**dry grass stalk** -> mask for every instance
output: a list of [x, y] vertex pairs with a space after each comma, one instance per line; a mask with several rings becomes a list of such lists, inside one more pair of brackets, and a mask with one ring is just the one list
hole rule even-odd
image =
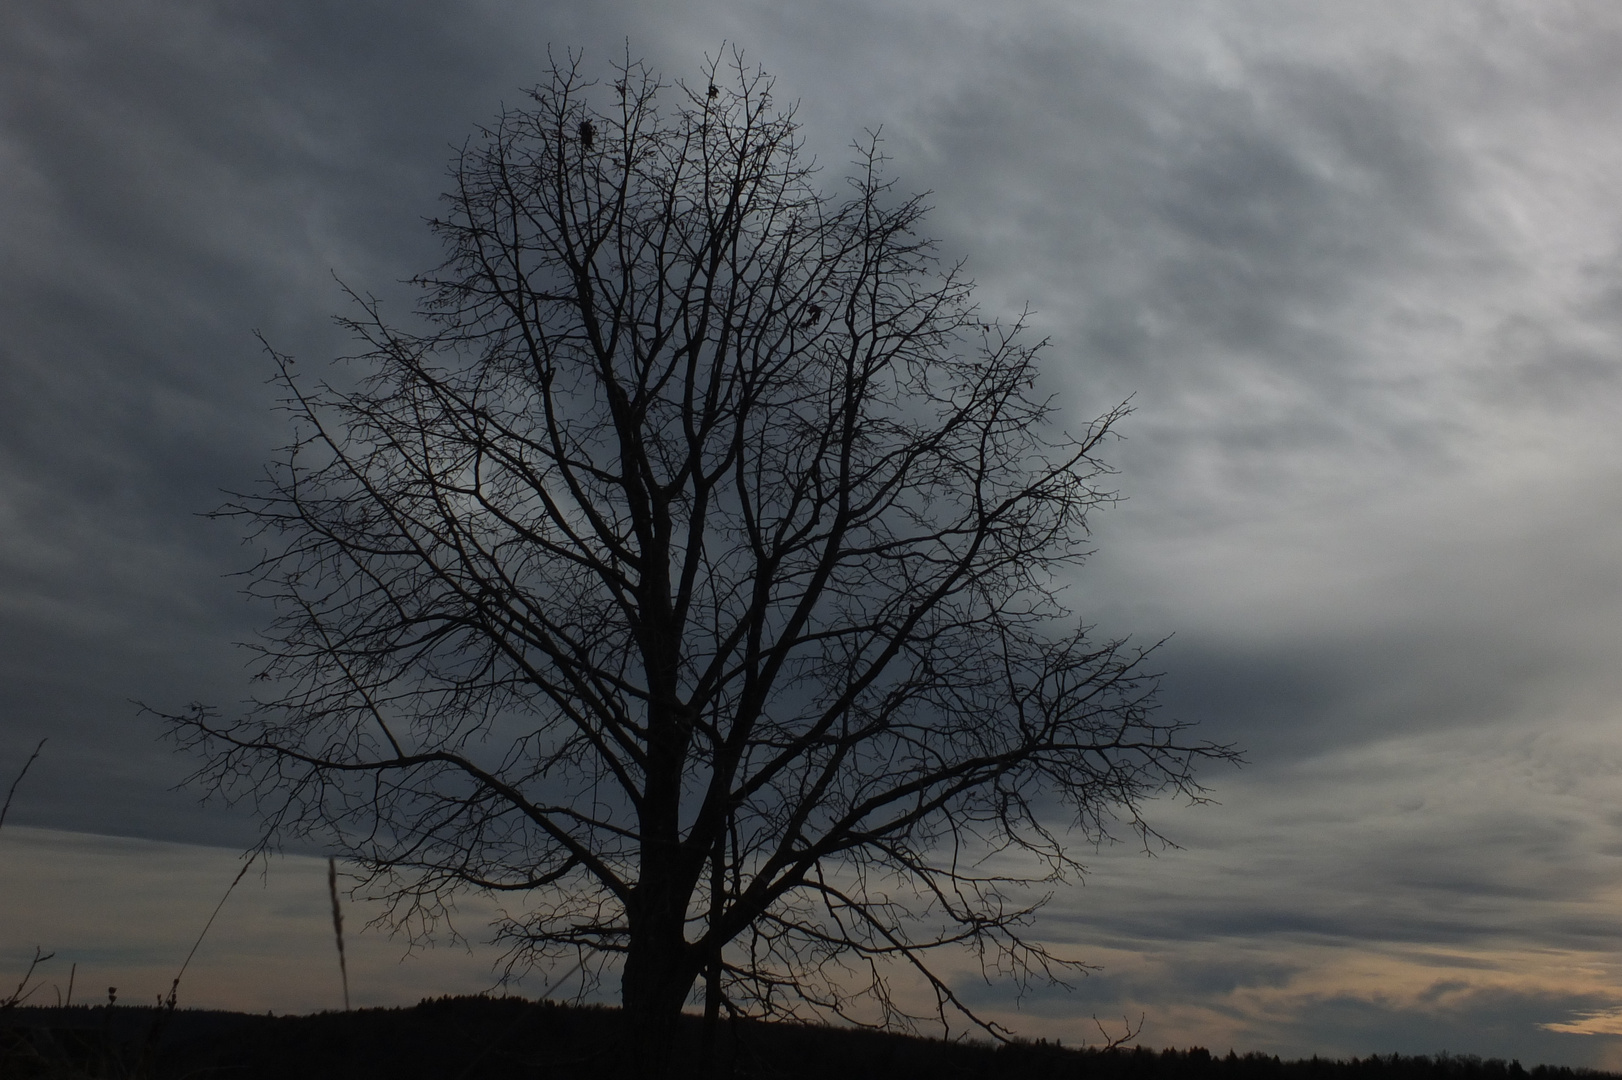
[[329, 857], [328, 882], [332, 908], [332, 916], [343, 988], [344, 1008], [346, 1012], [350, 1011], [350, 1003], [343, 935], [343, 923], [337, 887], [337, 880], [335, 858]]
[[177, 998], [180, 981], [213, 923], [231, 894], [255, 861], [251, 856], [244, 864], [208, 919], [173, 981], [167, 1005], [172, 1009]]

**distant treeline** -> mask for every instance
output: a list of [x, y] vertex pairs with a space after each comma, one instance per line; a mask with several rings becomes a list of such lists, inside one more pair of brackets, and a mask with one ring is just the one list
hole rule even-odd
[[[411, 1008], [279, 1017], [208, 1011], [118, 1007], [20, 1008], [0, 1011], [0, 1076], [7, 1080], [68, 1077], [113, 1080], [282, 1080], [288, 1076], [313, 1080], [602, 1080], [612, 1072], [624, 1039], [617, 1010], [492, 997], [460, 997], [427, 1001]], [[956, 1042], [840, 1028], [750, 1022], [722, 1025], [706, 1075], [771, 1080], [1272, 1080], [1596, 1080], [1617, 1074], [1452, 1055], [1285, 1061], [1259, 1053], [1215, 1055], [1206, 1050], [1086, 1049], [1045, 1042]], [[700, 1023], [691, 1018], [685, 1034], [695, 1059], [701, 1040]]]

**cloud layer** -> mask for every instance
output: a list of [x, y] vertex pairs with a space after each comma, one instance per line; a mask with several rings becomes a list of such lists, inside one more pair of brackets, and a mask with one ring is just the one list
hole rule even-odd
[[[1150, 1041], [1323, 1054], [1444, 1049], [1573, 1062], [1611, 1061], [1622, 992], [1609, 916], [1618, 888], [1618, 628], [1622, 607], [1622, 139], [1611, 120], [1622, 81], [1622, 14], [1569, 2], [1089, 4], [803, 3], [590, 4], [217, 4], [21, 1], [0, 11], [0, 321], [0, 672], [5, 700], [0, 762], [20, 762], [40, 736], [52, 738], [11, 819], [36, 828], [229, 845], [247, 842], [252, 823], [169, 790], [186, 772], [132, 707], [243, 698], [240, 641], [262, 621], [225, 575], [252, 560], [228, 528], [195, 517], [254, 479], [283, 434], [253, 329], [314, 367], [347, 347], [326, 317], [344, 306], [334, 276], [408, 311], [403, 279], [435, 261], [426, 229], [452, 147], [539, 73], [547, 46], [583, 45], [594, 63], [631, 48], [675, 76], [731, 40], [777, 73], [834, 185], [849, 137], [880, 125], [903, 187], [931, 190], [943, 252], [968, 257], [988, 311], [1031, 308], [1075, 425], [1130, 395], [1137, 410], [1113, 456], [1127, 503], [1095, 520], [1098, 554], [1070, 591], [1075, 607], [1105, 632], [1164, 638], [1165, 708], [1248, 750], [1246, 771], [1209, 777], [1221, 806], [1159, 812], [1178, 849], [1145, 861], [1128, 846], [1099, 853], [1089, 884], [1058, 893], [1047, 926], [1106, 967], [1072, 996], [1031, 1002], [1021, 1022], [1070, 1031], [1092, 1015], [1148, 1014]], [[141, 860], [56, 831], [9, 834], [0, 841], [12, 911], [51, 911], [62, 936], [109, 924], [107, 912], [23, 895], [11, 859], [83, 861], [135, 889]], [[293, 989], [255, 997], [223, 976], [207, 992], [251, 1007], [311, 1008]]]

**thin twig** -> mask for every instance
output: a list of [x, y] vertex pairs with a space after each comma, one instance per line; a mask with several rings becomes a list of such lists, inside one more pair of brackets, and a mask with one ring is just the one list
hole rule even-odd
[[[26, 989], [40, 963], [51, 960], [55, 953], [42, 953], [41, 948], [36, 946], [33, 957], [24, 976], [13, 993], [5, 999], [0, 1001], [0, 1010], [12, 1008], [28, 998], [38, 987], [33, 990]], [[47, 739], [42, 738], [10, 786], [4, 802], [0, 807], [0, 825], [2, 827], [17, 788], [39, 755]]]
[[42, 738], [11, 785], [4, 803], [0, 808], [0, 827], [2, 827], [16, 790], [21, 781], [37, 758], [48, 739]]
[[1142, 1032], [1147, 1014], [1140, 1014], [1140, 1021], [1136, 1028], [1132, 1026], [1128, 1017], [1123, 1014], [1124, 1033], [1119, 1037], [1112, 1037], [1103, 1024], [1094, 1013], [1092, 1019], [1105, 1041], [1101, 1049], [1106, 1052], [1114, 1050], [1133, 1040]]
[[36, 946], [33, 958], [25, 974], [14, 992], [7, 998], [0, 1002], [0, 1011], [12, 1008], [24, 1001], [37, 990], [38, 986], [31, 989], [27, 989], [29, 982], [33, 977], [35, 971], [41, 963], [52, 959], [55, 953], [42, 953], [40, 947]]

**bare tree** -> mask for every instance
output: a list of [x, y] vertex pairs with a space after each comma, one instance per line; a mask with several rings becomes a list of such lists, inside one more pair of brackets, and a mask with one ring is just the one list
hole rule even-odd
[[888, 978], [908, 966], [934, 994], [929, 1016], [972, 1015], [931, 955], [964, 945], [990, 974], [1058, 978], [1071, 966], [1027, 935], [1047, 888], [1082, 871], [1073, 849], [1121, 823], [1148, 836], [1139, 804], [1166, 789], [1194, 797], [1197, 760], [1233, 756], [1154, 716], [1140, 649], [1090, 640], [1057, 598], [1085, 551], [1087, 512], [1112, 500], [1095, 452], [1125, 411], [1117, 408], [1072, 437], [1054, 430], [1051, 403], [1033, 390], [1040, 344], [975, 310], [969, 281], [917, 234], [925, 203], [893, 193], [874, 137], [862, 145], [844, 198], [819, 192], [792, 116], [736, 52], [690, 89], [627, 61], [608, 84], [587, 81], [573, 58], [461, 152], [439, 232], [449, 256], [422, 286], [421, 331], [405, 332], [359, 296], [360, 377], [345, 388], [306, 382], [277, 354], [298, 433], [261, 490], [224, 507], [266, 545], [250, 587], [279, 611], [260, 648], [267, 694], [236, 720], [204, 707], [171, 719], [181, 743], [204, 756], [199, 781], [227, 797], [252, 797], [274, 834], [319, 835], [368, 870], [394, 925], [433, 934], [461, 890], [511, 895], [509, 972], [576, 959], [597, 977], [617, 970], [625, 1013], [651, 1055], [668, 1051], [679, 1012], [702, 984], [706, 1015], [832, 1015], [870, 1024], [909, 1021]]

